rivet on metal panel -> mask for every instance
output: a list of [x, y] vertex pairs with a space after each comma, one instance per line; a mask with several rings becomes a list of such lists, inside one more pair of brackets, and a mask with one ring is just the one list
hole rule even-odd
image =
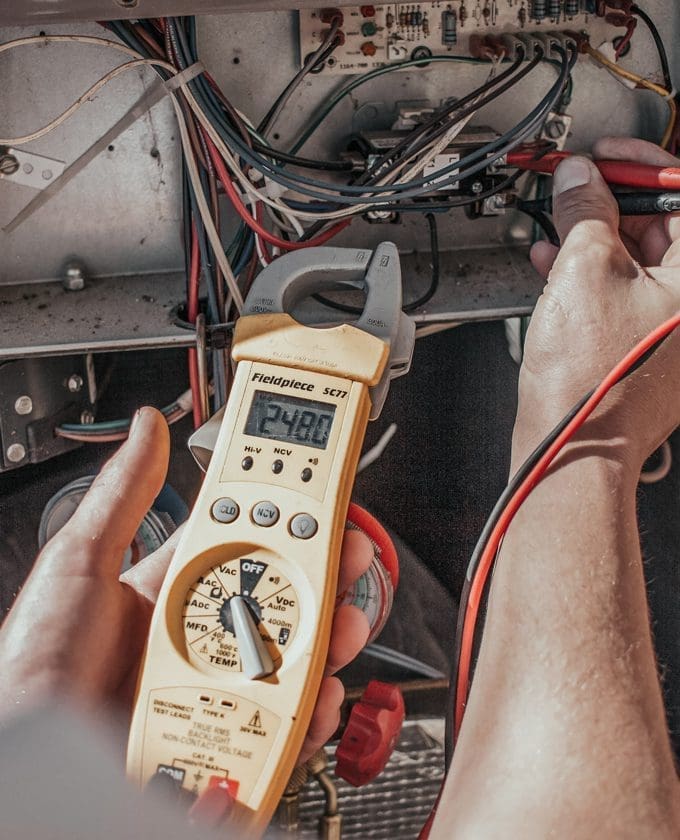
[[16, 399], [14, 406], [15, 412], [19, 415], [27, 415], [31, 413], [33, 409], [33, 405], [31, 397], [27, 395], [22, 395]]
[[82, 389], [83, 385], [83, 378], [77, 374], [74, 374], [69, 377], [67, 384], [68, 390], [72, 393], [77, 393]]
[[24, 459], [26, 455], [26, 451], [23, 445], [18, 443], [14, 443], [8, 447], [6, 454], [7, 460], [12, 463], [18, 463]]

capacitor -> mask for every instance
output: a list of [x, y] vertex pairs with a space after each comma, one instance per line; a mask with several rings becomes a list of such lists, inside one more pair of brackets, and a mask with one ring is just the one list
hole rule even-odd
[[450, 8], [442, 12], [442, 43], [450, 49], [454, 45], [457, 43], [457, 17], [455, 11]]
[[430, 28], [429, 19], [425, 13], [422, 19], [422, 29], [424, 37], [428, 37], [430, 33]]
[[387, 28], [390, 29], [393, 27], [394, 23], [394, 16], [392, 12], [391, 11], [386, 13], [385, 22]]
[[547, 14], [547, 4], [546, 0], [533, 0], [532, 7], [532, 19], [539, 23], [543, 21]]
[[580, 4], [579, 0], [565, 0], [564, 6], [565, 16], [570, 20], [572, 19], [580, 13]]
[[548, 5], [548, 17], [556, 23], [559, 23], [561, 10], [561, 0], [549, 0]]

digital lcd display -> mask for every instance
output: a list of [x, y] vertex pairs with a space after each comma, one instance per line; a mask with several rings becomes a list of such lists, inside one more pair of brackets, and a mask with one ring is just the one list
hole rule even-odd
[[326, 449], [336, 410], [335, 404], [302, 399], [286, 395], [257, 390], [254, 395], [245, 427], [245, 434], [286, 443], [299, 444], [319, 449]]

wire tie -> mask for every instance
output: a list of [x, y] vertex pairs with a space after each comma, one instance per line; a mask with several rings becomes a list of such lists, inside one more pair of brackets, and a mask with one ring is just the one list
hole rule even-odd
[[170, 93], [181, 87], [183, 87], [205, 71], [204, 65], [199, 60], [165, 82], [164, 86]]

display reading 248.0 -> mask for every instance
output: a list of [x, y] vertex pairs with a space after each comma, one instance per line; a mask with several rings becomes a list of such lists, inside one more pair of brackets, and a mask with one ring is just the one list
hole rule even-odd
[[334, 404], [325, 403], [256, 390], [246, 424], [245, 433], [259, 437], [289, 443], [295, 443], [320, 449], [326, 449], [328, 442], [336, 408]]

